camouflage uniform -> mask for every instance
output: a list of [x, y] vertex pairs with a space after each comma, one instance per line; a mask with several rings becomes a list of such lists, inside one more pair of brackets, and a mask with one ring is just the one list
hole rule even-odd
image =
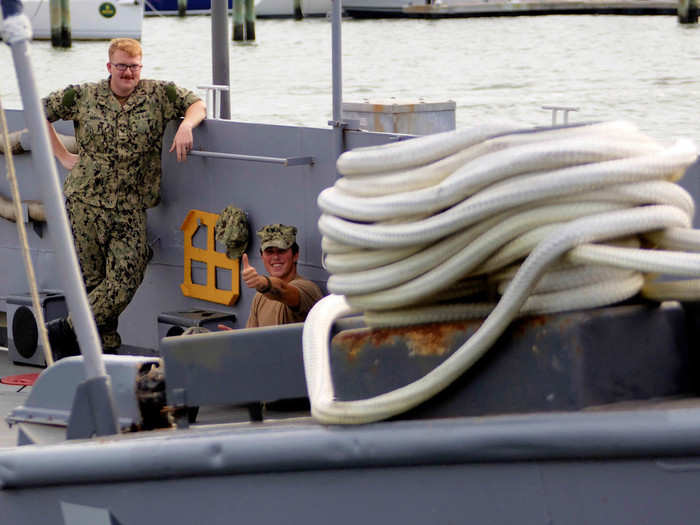
[[[316, 284], [298, 275], [289, 284], [299, 289], [300, 302], [296, 308], [290, 307], [279, 301], [271, 299], [260, 293], [256, 293], [251, 304], [249, 317], [246, 324], [247, 328], [255, 327], [272, 326], [304, 321], [313, 305], [324, 296]], [[271, 224], [262, 228], [257, 234], [261, 241], [261, 251], [271, 246], [283, 250], [291, 248], [296, 241], [296, 227], [279, 224]]]
[[122, 106], [109, 88], [109, 78], [100, 82], [69, 86], [51, 94], [43, 100], [47, 120], [53, 122], [60, 119], [73, 121], [79, 157], [77, 164], [67, 176], [64, 186], [67, 208], [91, 308], [100, 332], [104, 349], [112, 349], [120, 344], [116, 330], [118, 317], [130, 301], [143, 278], [150, 251], [147, 243], [145, 210], [159, 203], [160, 188], [162, 136], [169, 120], [183, 117], [188, 107], [200, 99], [193, 93], [165, 81], [141, 80]]

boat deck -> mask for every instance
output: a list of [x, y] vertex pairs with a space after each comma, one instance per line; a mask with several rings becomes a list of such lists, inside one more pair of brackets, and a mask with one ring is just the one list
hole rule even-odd
[[[17, 430], [9, 427], [4, 419], [9, 413], [13, 409], [17, 406], [22, 405], [31, 391], [31, 387], [21, 387], [10, 385], [0, 383], [0, 448], [5, 447], [11, 447], [16, 445], [17, 437]], [[39, 372], [44, 369], [38, 367], [17, 365], [10, 361], [7, 349], [0, 347], [0, 377]]]

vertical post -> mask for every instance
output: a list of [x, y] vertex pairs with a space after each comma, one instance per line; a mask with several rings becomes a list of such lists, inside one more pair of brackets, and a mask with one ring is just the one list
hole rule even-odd
[[233, 0], [234, 5], [233, 8], [233, 41], [244, 41], [244, 0]]
[[49, 4], [50, 10], [51, 42], [53, 47], [71, 47], [70, 13], [69, 8], [69, 0], [50, 0]]
[[178, 16], [183, 17], [186, 15], [187, 7], [187, 0], [179, 0], [177, 1], [178, 11]]
[[255, 40], [255, 21], [256, 17], [255, 12], [255, 4], [254, 0], [245, 0], [245, 39], [249, 41]]
[[[211, 5], [212, 56], [212, 76], [214, 85], [230, 86], [228, 38], [228, 19], [227, 0], [212, 0]], [[228, 90], [222, 93], [221, 102], [221, 110], [220, 115], [222, 119], [230, 119], [230, 94]]]
[[344, 128], [342, 112], [342, 39], [341, 31], [342, 9], [342, 0], [332, 0], [332, 102], [332, 121], [336, 138], [336, 158], [344, 151]]
[[698, 0], [678, 0], [678, 17], [679, 23], [684, 24], [694, 24], [698, 22]]
[[111, 383], [101, 356], [101, 343], [89, 305], [76, 254], [72, 235], [63, 203], [62, 190], [50, 144], [46, 120], [34, 79], [29, 44], [31, 37], [31, 26], [26, 16], [22, 14], [21, 3], [17, 0], [1, 0], [3, 16], [3, 39], [11, 48], [26, 121], [32, 140], [32, 161], [37, 173], [45, 174], [39, 181], [46, 211], [50, 237], [56, 254], [57, 269], [63, 283], [66, 297], [84, 362], [86, 381], [90, 386], [89, 398], [93, 418], [98, 424], [97, 435], [115, 434], [119, 429], [116, 410], [112, 394]]
[[302, 1], [300, 0], [293, 0], [294, 19], [297, 20], [301, 20], [303, 19], [302, 6]]

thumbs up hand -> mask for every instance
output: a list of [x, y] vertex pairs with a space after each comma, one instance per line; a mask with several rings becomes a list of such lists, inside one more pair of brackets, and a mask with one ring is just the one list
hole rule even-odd
[[242, 264], [242, 269], [241, 276], [243, 280], [247, 287], [255, 289], [255, 288], [264, 286], [266, 283], [264, 278], [260, 276], [255, 268], [249, 264], [248, 258], [247, 254], [243, 253], [241, 260]]

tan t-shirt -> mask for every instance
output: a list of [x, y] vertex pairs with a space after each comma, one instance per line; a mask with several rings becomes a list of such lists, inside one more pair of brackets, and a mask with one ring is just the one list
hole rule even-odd
[[281, 302], [267, 298], [263, 294], [257, 293], [256, 294], [251, 305], [250, 314], [246, 326], [247, 328], [279, 325], [304, 321], [308, 313], [315, 303], [324, 296], [316, 284], [299, 276], [289, 283], [299, 289], [300, 295], [300, 303], [296, 309], [289, 307]]

